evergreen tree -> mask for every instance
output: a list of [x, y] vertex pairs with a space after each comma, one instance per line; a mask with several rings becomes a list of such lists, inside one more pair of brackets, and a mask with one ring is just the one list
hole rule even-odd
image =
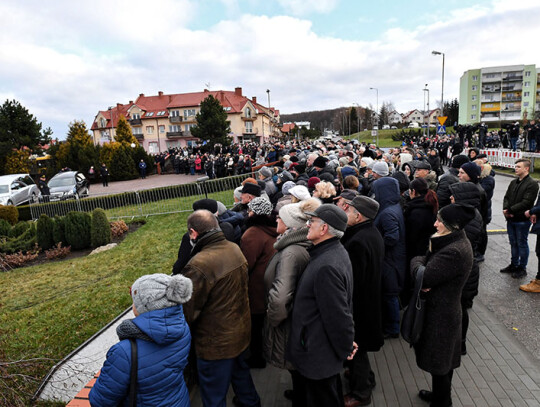
[[86, 173], [89, 167], [94, 164], [95, 156], [95, 148], [91, 137], [87, 129], [84, 121], [75, 120], [70, 123], [67, 138], [65, 142], [61, 143], [56, 154], [56, 164], [58, 169], [65, 167], [69, 167], [73, 170], [78, 170]]
[[5, 170], [6, 158], [14, 149], [19, 150], [25, 147], [36, 153], [42, 152], [40, 146], [50, 142], [50, 137], [53, 132], [49, 129], [42, 131], [42, 124], [25, 108], [18, 102], [14, 100], [12, 101], [6, 100], [0, 108], [0, 174], [4, 174]]
[[31, 154], [26, 150], [20, 149], [22, 150], [15, 150], [8, 154], [6, 158], [5, 167], [5, 173], [9, 174], [30, 173], [30, 162], [29, 158]]
[[218, 100], [211, 95], [210, 95], [200, 103], [200, 111], [196, 116], [197, 125], [190, 129], [193, 136], [197, 137], [203, 141], [208, 140], [209, 148], [213, 149], [214, 145], [219, 143], [225, 146], [230, 145], [230, 140], [228, 135], [230, 132], [230, 124], [227, 120], [227, 114]]
[[351, 107], [350, 109], [349, 116], [349, 121], [350, 125], [351, 133], [354, 133], [359, 131], [359, 119], [357, 111], [355, 107]]
[[378, 125], [379, 129], [382, 129], [383, 126], [389, 122], [389, 113], [387, 105], [384, 102], [383, 105], [381, 107], [379, 116]]
[[115, 141], [124, 144], [129, 145], [133, 144], [137, 145], [139, 144], [137, 140], [133, 135], [131, 128], [126, 119], [123, 115], [120, 115], [117, 126], [115, 134]]
[[120, 144], [119, 147], [114, 150], [112, 156], [112, 161], [108, 167], [113, 180], [128, 180], [137, 178], [137, 172], [131, 154], [130, 147]]

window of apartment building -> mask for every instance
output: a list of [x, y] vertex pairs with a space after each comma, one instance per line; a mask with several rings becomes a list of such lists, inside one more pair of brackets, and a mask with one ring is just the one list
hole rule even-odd
[[169, 128], [169, 132], [177, 132], [181, 131], [179, 125], [170, 125]]
[[477, 85], [472, 85], [472, 91], [477, 91], [478, 88]]
[[529, 102], [523, 102], [523, 106], [526, 107], [530, 106], [529, 105]]
[[195, 114], [196, 110], [194, 109], [185, 109], [184, 112], [184, 118], [186, 119], [191, 116], [195, 116], [196, 112]]
[[133, 113], [135, 114], [131, 114], [131, 118], [134, 119], [140, 119], [140, 114], [138, 113]]
[[136, 135], [141, 135], [142, 133], [142, 128], [140, 127], [135, 127], [131, 130], [133, 130], [133, 134]]
[[512, 103], [508, 103], [506, 104], [505, 105], [505, 109], [510, 109], [514, 107], [514, 104]]
[[472, 110], [476, 110], [477, 109], [477, 105], [472, 105], [471, 108]]
[[[494, 107], [493, 103], [487, 103], [489, 104], [484, 104], [483, 107], [488, 108], [492, 108]], [[472, 110], [477, 110], [475, 109], [474, 109]]]
[[531, 82], [529, 81], [525, 81], [524, 83], [524, 87], [530, 87]]
[[246, 133], [252, 133], [253, 129], [253, 123], [251, 122], [247, 122], [245, 123]]
[[523, 93], [524, 98], [525, 97], [529, 97], [530, 96], [530, 92], [527, 91]]
[[154, 114], [154, 112], [147, 112], [145, 116], [146, 117], [152, 117]]
[[146, 129], [146, 133], [149, 134], [153, 134], [154, 128], [154, 126], [147, 126]]
[[158, 153], [158, 146], [157, 142], [150, 142], [148, 145], [148, 149], [149, 153]]
[[472, 78], [473, 81], [478, 81], [478, 76], [477, 75], [473, 75]]
[[491, 73], [492, 74], [487, 74], [484, 76], [488, 79], [491, 78], [495, 78], [495, 74]]
[[165, 126], [163, 125], [159, 125], [159, 133], [164, 133], [165, 131]]
[[472, 95], [471, 99], [472, 101], [476, 101], [477, 99], [477, 95]]
[[187, 124], [183, 126], [185, 127], [184, 128], [186, 132], [190, 132], [192, 127], [196, 126], [194, 125], [196, 124]]
[[525, 71], [524, 77], [525, 76], [526, 77], [530, 77], [531, 76], [531, 72], [529, 71]]
[[180, 115], [180, 111], [178, 110], [174, 110], [170, 112], [170, 116], [173, 117], [179, 117]]
[[476, 114], [472, 114], [471, 116], [471, 120], [476, 120], [477, 116]]

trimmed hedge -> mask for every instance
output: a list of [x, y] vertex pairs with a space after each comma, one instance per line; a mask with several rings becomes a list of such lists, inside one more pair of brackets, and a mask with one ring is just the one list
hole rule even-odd
[[18, 209], [14, 206], [9, 205], [5, 206], [4, 205], [0, 205], [0, 219], [4, 219], [10, 223], [12, 225], [14, 225], [18, 222], [19, 218], [19, 213]]
[[106, 245], [111, 242], [111, 228], [105, 212], [102, 208], [97, 208], [92, 212], [91, 235], [91, 243], [93, 247], [98, 247]]
[[53, 237], [54, 245], [61, 243], [65, 246], [66, 244], [65, 229], [65, 225], [64, 218], [59, 216], [55, 216], [54, 219], [53, 233]]
[[55, 243], [53, 238], [54, 222], [51, 218], [44, 214], [42, 214], [37, 222], [37, 240], [38, 244], [43, 250], [47, 250], [54, 246]]
[[91, 237], [90, 233], [91, 229], [91, 216], [87, 213], [71, 211], [64, 217], [65, 233], [67, 244], [71, 246], [73, 250], [78, 250], [90, 247], [91, 241]]

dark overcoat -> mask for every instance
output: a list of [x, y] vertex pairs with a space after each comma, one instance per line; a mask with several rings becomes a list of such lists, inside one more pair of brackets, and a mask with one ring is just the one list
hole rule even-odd
[[416, 359], [418, 367], [434, 375], [443, 375], [460, 366], [462, 328], [461, 330], [462, 312], [460, 301], [463, 287], [469, 275], [473, 262], [473, 253], [470, 243], [462, 229], [447, 235], [431, 237], [431, 249], [426, 256], [415, 257], [411, 262], [411, 270], [416, 270], [419, 265], [425, 265], [423, 288], [430, 288], [428, 292], [421, 293], [426, 299], [425, 319], [420, 339], [415, 346]]

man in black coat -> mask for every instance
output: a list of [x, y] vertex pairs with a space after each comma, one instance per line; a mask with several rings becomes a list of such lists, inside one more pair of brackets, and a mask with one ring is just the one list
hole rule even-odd
[[332, 204], [324, 204], [311, 213], [306, 213], [311, 217], [307, 224], [309, 229], [307, 239], [312, 241], [313, 247], [309, 250], [310, 260], [299, 281], [295, 295], [288, 349], [286, 356], [295, 368], [293, 375], [295, 382], [295, 388], [305, 387], [306, 405], [312, 407], [343, 407], [344, 403], [340, 375], [345, 359], [354, 357], [354, 325], [352, 313], [353, 293], [353, 284], [352, 267], [347, 252], [339, 241], [347, 226], [347, 216], [343, 210]]
[[368, 351], [375, 352], [379, 350], [383, 344], [381, 306], [381, 269], [385, 251], [384, 242], [380, 233], [373, 223], [380, 205], [375, 200], [365, 196], [357, 196], [350, 200], [348, 196], [341, 195], [339, 199], [337, 205], [347, 213], [347, 228], [341, 241], [348, 253], [353, 269], [353, 317], [355, 325], [355, 341], [358, 345], [358, 350], [350, 364], [350, 385], [351, 393], [345, 396], [345, 407], [356, 407], [370, 404], [372, 390], [375, 385], [375, 377], [369, 362]]

